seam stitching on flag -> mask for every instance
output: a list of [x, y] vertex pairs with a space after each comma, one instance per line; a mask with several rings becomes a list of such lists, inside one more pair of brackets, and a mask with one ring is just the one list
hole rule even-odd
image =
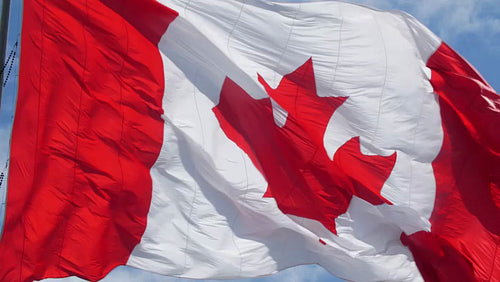
[[[125, 112], [123, 108], [123, 90], [124, 86], [123, 77], [123, 70], [124, 72], [126, 58], [128, 57], [129, 51], [129, 33], [126, 20], [121, 16], [122, 21], [125, 31], [125, 47], [126, 49], [124, 55], [123, 53], [122, 62], [118, 75], [119, 85], [119, 91], [120, 97], [119, 106], [121, 113], [121, 129], [120, 133], [119, 146], [118, 148], [122, 148], [121, 150], [117, 151], [117, 160], [120, 171], [121, 183], [120, 188], [120, 192], [118, 195], [122, 193], [124, 189], [125, 183], [123, 165], [122, 161], [123, 142], [124, 123], [125, 117]], [[129, 255], [130, 257], [131, 251]]]
[[[197, 93], [197, 89], [194, 83], [193, 86], [193, 96], [195, 107], [196, 113], [197, 111], [197, 116], [199, 121], [202, 141], [202, 147], [205, 152], [206, 141], [205, 136], [205, 132], [201, 116], [200, 111], [198, 106]], [[198, 77], [198, 73], [197, 75], [198, 70], [196, 70], [195, 81], [197, 81]]]
[[340, 63], [341, 46], [342, 38], [342, 31], [344, 23], [344, 18], [342, 15], [342, 11], [341, 7], [343, 7], [339, 4], [338, 6], [339, 12], [341, 18], [341, 22], [339, 28], [338, 46], [337, 53], [337, 61], [334, 68], [333, 72], [333, 76], [330, 85], [330, 89], [334, 90], [334, 85], [336, 81], [338, 67]]
[[182, 273], [186, 273], [187, 267], [188, 251], [188, 247], [190, 239], [190, 234], [189, 236], [191, 223], [190, 223], [192, 215], [194, 211], [194, 208], [199, 187], [199, 186], [195, 181], [194, 188], [194, 192], [193, 197], [191, 203], [191, 208], [190, 210], [188, 219], [186, 220], [187, 224], [186, 229], [186, 242], [184, 250], [185, 255], [184, 264], [184, 268], [182, 272]]
[[[422, 120], [422, 114], [424, 106], [424, 102], [422, 99], [421, 103], [417, 123], [416, 121], [415, 129], [413, 133], [412, 143], [411, 152], [413, 155], [415, 152], [415, 146], [418, 129], [420, 124]], [[413, 159], [410, 163], [409, 171], [409, 175], [408, 192], [408, 207], [411, 208], [412, 206], [412, 186], [414, 182], [413, 179], [413, 174], [414, 170]]]
[[[245, 170], [246, 182], [246, 186], [245, 191], [242, 197], [242, 202], [246, 203], [246, 197], [248, 192], [249, 186], [249, 182], [248, 171], [244, 153], [240, 151], [240, 156], [242, 157], [243, 163]], [[235, 232], [231, 232], [231, 236], [233, 243], [236, 248], [238, 252], [240, 257], [240, 261], [239, 276], [241, 276], [242, 270], [243, 260], [243, 256], [241, 251], [235, 240]], [[238, 212], [233, 219], [230, 225], [230, 226], [234, 226], [240, 213]]]
[[[41, 95], [42, 91], [41, 89], [42, 81], [42, 77], [41, 75], [43, 67], [42, 66], [43, 61], [44, 45], [44, 30], [46, 9], [45, 0], [42, 0], [41, 7], [42, 5], [42, 14], [40, 24], [40, 61], [38, 89], [37, 122], [36, 121], [35, 145], [34, 156], [33, 171], [36, 172], [36, 166], [38, 157], [38, 150], [40, 118], [40, 113]], [[21, 217], [21, 221], [23, 222], [23, 239], [21, 256], [19, 272], [19, 281], [22, 281], [22, 271], [24, 263], [25, 250], [26, 236], [26, 226], [24, 223], [24, 217]], [[32, 183], [34, 180], [34, 174], [33, 176]]]
[[[418, 129], [419, 126], [422, 120], [422, 116], [424, 105], [424, 101], [422, 100], [419, 113], [417, 122], [415, 128], [412, 143], [412, 153], [415, 153], [415, 145]], [[398, 16], [404, 21], [410, 35], [413, 44], [417, 45], [417, 42], [415, 38], [415, 32], [413, 28], [411, 27], [405, 14], [399, 14], [398, 12]], [[411, 205], [412, 199], [412, 193], [411, 193], [413, 181], [413, 164], [410, 163], [410, 172], [409, 170], [410, 176], [408, 190], [408, 207], [411, 208], [412, 204]], [[421, 50], [417, 48], [418, 55], [422, 58]], [[435, 176], [434, 178], [433, 176], [434, 180], [435, 182]], [[430, 213], [429, 216], [430, 218]]]
[[187, 9], [190, 5], [192, 1], [193, 0], [189, 0], [186, 4], [183, 11], [184, 16], [187, 20]]
[[[299, 89], [298, 86], [295, 90], [294, 97], [294, 106], [296, 114], [298, 112], [297, 107], [297, 100], [299, 96]], [[300, 190], [298, 186], [294, 186], [293, 188], [288, 190], [286, 194], [284, 195], [283, 199], [290, 197], [296, 190]], [[290, 240], [290, 233], [286, 233], [286, 235], [283, 241], [283, 249], [288, 249], [286, 248]], [[310, 163], [320, 151], [319, 147], [315, 151], [312, 158], [310, 159], [308, 163]], [[294, 222], [297, 223], [295, 220], [293, 219], [287, 214], [283, 212], [278, 208], [281, 213], [282, 213]], [[304, 72], [301, 77], [302, 80], [305, 77], [307, 72]], [[297, 224], [299, 224], [301, 227], [303, 222], [304, 218], [301, 218], [301, 222], [299, 223]], [[313, 63], [310, 67], [314, 70], [314, 66]], [[298, 115], [293, 117], [299, 119]], [[311, 56], [311, 61], [313, 61], [313, 59]]]
[[[82, 99], [84, 88], [82, 85], [79, 97], [78, 115], [76, 128], [75, 139], [75, 150], [74, 157], [73, 161], [75, 162], [73, 170], [73, 183], [70, 195], [69, 196], [71, 200], [73, 200], [75, 193], [76, 176], [77, 170], [77, 165], [79, 138], [78, 138], [80, 127], [80, 123], [82, 104]], [[87, 71], [88, 49], [88, 45], [86, 33], [86, 25], [89, 17], [88, 0], [85, 0], [85, 17], [82, 21], [82, 36], [84, 43], [84, 59], [82, 69], [82, 84], [85, 84], [85, 72]], [[57, 266], [60, 269], [62, 258], [62, 253], [66, 239], [66, 233], [68, 229], [69, 219], [65, 217], [64, 227], [62, 233], [62, 240], [58, 255], [59, 259]]]
[[[192, 221], [192, 215], [194, 211], [195, 207], [195, 204], [199, 187], [199, 186], [195, 181], [193, 197], [191, 203], [191, 208], [190, 210], [188, 219], [185, 221], [187, 222], [186, 229], [186, 242], [184, 250], [185, 252], [184, 264], [184, 268], [183, 272], [185, 273], [187, 269], [188, 252], [188, 248], [190, 239], [190, 230], [191, 225], [190, 221]], [[199, 121], [201, 129], [202, 141], [202, 148], [204, 151], [205, 143], [205, 139], [204, 137], [202, 121], [196, 97], [196, 87], [194, 83], [193, 86], [193, 96], [195, 107]], [[194, 81], [195, 82], [196, 82], [198, 78], [198, 74], [197, 69], [195, 74]]]
[[300, 12], [302, 4], [300, 2], [299, 5], [294, 16], [287, 39], [287, 40], [278, 60], [275, 71], [273, 73], [273, 85], [276, 85], [276, 74], [280, 66], [285, 53], [289, 44], [290, 39], [293, 32], [298, 14]]
[[247, 198], [248, 191], [249, 187], [249, 181], [248, 170], [246, 162], [245, 155], [241, 150], [240, 152], [243, 162], [245, 170], [246, 182], [246, 188], [242, 198], [243, 198], [244, 202], [246, 202]]
[[[233, 230], [231, 233], [231, 239], [233, 243], [239, 254], [240, 258], [239, 274], [237, 275], [240, 276], [242, 272], [242, 270], [243, 258], [242, 253], [240, 249], [236, 243], [235, 237], [235, 233]], [[236, 214], [231, 222], [232, 223], [228, 226], [234, 226], [235, 223], [237, 218], [238, 218], [239, 213], [236, 213]]]
[[[236, 28], [240, 22], [241, 21], [242, 13], [246, 5], [246, 0], [243, 0], [242, 3], [238, 16], [234, 24], [233, 25], [228, 37], [226, 47], [229, 57], [232, 57], [231, 54], [229, 46], [232, 37]], [[246, 163], [246, 161], [242, 152], [240, 152], [243, 162], [245, 168], [246, 186], [245, 191], [242, 197], [244, 202], [246, 202], [246, 197], [248, 193], [249, 186], [249, 182], [248, 169]], [[234, 232], [233, 234], [233, 242], [236, 248], [237, 248], [240, 255], [241, 260], [240, 261], [240, 274], [242, 270], [242, 254], [235, 241], [234, 240]], [[237, 214], [233, 219], [232, 222], [235, 223], [238, 216]], [[188, 4], [192, 1], [190, 0], [189, 0]], [[295, 22], [295, 17], [294, 20]]]
[[239, 12], [239, 14], [234, 24], [233, 25], [231, 30], [228, 36], [226, 47], [229, 57], [232, 58], [232, 57], [229, 46], [230, 44], [230, 42], [235, 30], [239, 23], [241, 19], [242, 13], [246, 4], [245, 1], [247, 0], [243, 0], [243, 2]]
[[374, 146], [374, 142], [379, 129], [380, 120], [382, 103], [382, 99], [384, 95], [386, 87], [388, 70], [388, 62], [386, 44], [383, 34], [381, 30], [380, 25], [377, 19], [377, 15], [375, 13], [373, 17], [380, 35], [383, 44], [382, 45], [384, 49], [385, 65], [385, 70], [384, 79], [381, 92], [380, 94], [378, 111], [377, 120], [376, 127], [375, 125], [375, 130], [371, 139], [371, 145]]

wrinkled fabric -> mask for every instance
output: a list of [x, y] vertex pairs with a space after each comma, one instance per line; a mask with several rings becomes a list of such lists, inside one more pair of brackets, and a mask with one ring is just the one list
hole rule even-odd
[[203, 279], [258, 277], [300, 264], [318, 264], [339, 277], [350, 281], [500, 281], [499, 236], [499, 96], [466, 61], [411, 16], [398, 11], [384, 12], [342, 2], [276, 3], [261, 0], [243, 1], [164, 0], [156, 1], [25, 1], [19, 91], [12, 140], [5, 225], [0, 244], [0, 280], [19, 281], [75, 275], [94, 281], [104, 277], [113, 267], [124, 264], [165, 275]]

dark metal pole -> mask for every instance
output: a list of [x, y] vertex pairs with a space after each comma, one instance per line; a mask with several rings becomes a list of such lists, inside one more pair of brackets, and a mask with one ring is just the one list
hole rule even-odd
[[[11, 0], [2, 0], [2, 6], [0, 22], [0, 66], [4, 66], [5, 62], [6, 49], [7, 49], [8, 30], [10, 10], [10, 6]], [[0, 75], [0, 111], [1, 109], [1, 102], [3, 86], [4, 76], [5, 70]]]

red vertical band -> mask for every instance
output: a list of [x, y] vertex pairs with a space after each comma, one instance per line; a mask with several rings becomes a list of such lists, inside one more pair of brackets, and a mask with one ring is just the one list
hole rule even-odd
[[431, 233], [420, 232], [407, 237], [403, 236], [403, 242], [408, 244], [426, 281], [500, 281], [500, 196], [499, 186], [500, 182], [500, 98], [494, 91], [469, 64], [447, 45], [443, 44], [428, 61], [428, 66], [432, 71], [431, 83], [439, 97], [444, 136], [443, 146], [439, 155], [433, 163], [437, 189], [434, 212], [431, 217], [432, 228]]
[[144, 232], [150, 203], [152, 185], [150, 170], [159, 153], [163, 141], [162, 102], [164, 87], [163, 65], [157, 46], [159, 40], [177, 14], [152, 0], [98, 1], [25, 0], [24, 9], [18, 99], [12, 137], [11, 157], [4, 233], [0, 242], [0, 281], [19, 281], [75, 275], [92, 280], [100, 279], [116, 266], [125, 263]]

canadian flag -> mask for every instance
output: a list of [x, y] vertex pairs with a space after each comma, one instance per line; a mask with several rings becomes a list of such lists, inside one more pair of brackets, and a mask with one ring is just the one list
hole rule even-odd
[[118, 265], [127, 265], [162, 274], [190, 278], [230, 278], [263, 276], [299, 264], [318, 264], [339, 277], [352, 281], [500, 281], [500, 98], [481, 76], [460, 56], [416, 20], [403, 12], [384, 12], [342, 2], [278, 3], [269, 1], [139, 0], [89, 0], [83, 1], [25, 0], [18, 95], [12, 134], [4, 226], [0, 244], [0, 281], [24, 281], [73, 275], [97, 281]]

